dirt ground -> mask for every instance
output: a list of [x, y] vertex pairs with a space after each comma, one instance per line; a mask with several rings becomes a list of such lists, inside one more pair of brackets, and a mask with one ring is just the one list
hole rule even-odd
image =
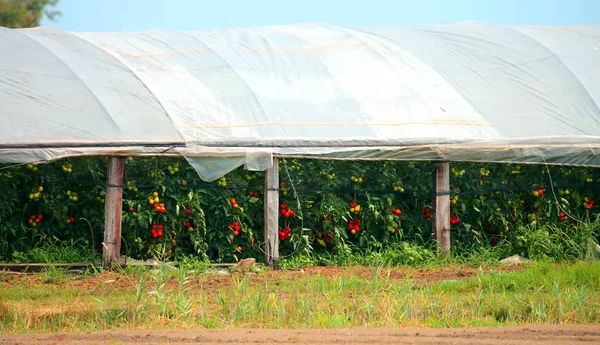
[[[329, 267], [308, 267], [298, 270], [265, 271], [252, 277], [253, 284], [262, 284], [266, 281], [277, 284], [277, 283], [296, 279], [302, 277], [320, 275], [324, 277], [356, 276], [366, 279], [371, 278], [374, 273], [373, 268], [362, 266], [340, 267], [327, 266]], [[390, 269], [384, 268], [379, 271], [379, 275], [387, 277], [392, 281], [401, 281], [409, 277], [415, 286], [422, 286], [428, 283], [447, 280], [462, 280], [472, 278], [478, 274], [480, 268], [457, 268], [450, 266], [438, 269]], [[107, 272], [98, 275], [80, 276], [70, 281], [51, 284], [74, 288], [83, 288], [93, 295], [102, 295], [108, 288], [112, 291], [120, 291], [133, 290], [138, 281], [134, 278], [121, 275], [117, 273]], [[28, 274], [24, 275], [0, 273], [0, 281], [4, 287], [19, 286], [46, 285], [47, 283], [41, 283], [39, 274]], [[235, 284], [229, 275], [210, 275], [202, 284], [204, 289], [208, 292]], [[485, 267], [481, 268], [485, 274], [491, 271], [516, 271], [525, 269], [525, 266], [514, 266], [495, 267], [491, 268]], [[180, 283], [177, 279], [172, 279], [167, 285], [174, 288]], [[112, 283], [106, 285], [107, 281]]]
[[543, 326], [510, 327], [498, 328], [464, 328], [440, 329], [422, 328], [418, 329], [400, 328], [379, 328], [321, 329], [300, 330], [282, 329], [273, 330], [265, 329], [220, 329], [132, 331], [71, 334], [62, 335], [58, 334], [7, 336], [0, 337], [0, 345], [67, 344], [109, 344], [113, 345], [124, 344], [282, 344], [493, 344], [497, 345], [512, 344], [600, 344], [600, 325], [583, 326], [579, 325], [551, 325]]

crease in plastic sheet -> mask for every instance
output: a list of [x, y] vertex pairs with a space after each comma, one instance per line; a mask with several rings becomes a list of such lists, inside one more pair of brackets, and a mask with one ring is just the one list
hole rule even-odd
[[261, 150], [247, 150], [249, 151], [236, 150], [232, 151], [222, 150], [190, 148], [191, 149], [183, 149], [179, 150], [182, 154], [203, 180], [208, 181], [213, 181], [241, 166], [250, 171], [263, 171], [273, 166], [273, 157], [272, 152]]
[[196, 171], [201, 179], [208, 182], [213, 181], [241, 166], [245, 163], [245, 156], [233, 157], [196, 157], [184, 156], [188, 162]]
[[240, 166], [253, 170], [269, 169], [273, 155], [335, 159], [436, 160], [600, 166], [597, 154], [600, 143], [600, 25], [572, 26], [504, 26], [482, 23], [460, 23], [406, 28], [360, 29], [317, 24], [193, 31], [153, 30], [135, 33], [70, 33], [50, 28], [14, 30], [0, 28], [0, 111], [4, 126], [0, 127], [0, 162], [25, 162], [85, 155], [184, 155], [204, 179], [213, 180]]

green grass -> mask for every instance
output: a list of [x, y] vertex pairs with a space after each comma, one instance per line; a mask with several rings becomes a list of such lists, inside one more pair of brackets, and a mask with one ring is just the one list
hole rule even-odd
[[61, 241], [55, 238], [46, 239], [46, 243], [42, 246], [31, 248], [30, 250], [22, 252], [16, 251], [12, 253], [12, 258], [11, 262], [18, 263], [74, 263], [91, 262], [98, 258], [97, 253], [93, 252], [87, 244], [83, 241], [69, 240], [71, 241]]
[[[4, 279], [7, 286], [0, 286], [0, 332], [9, 333], [94, 331], [116, 329], [218, 327], [305, 328], [430, 326], [435, 327], [474, 326], [495, 326], [574, 323], [583, 324], [598, 324], [600, 316], [600, 262], [580, 262], [568, 264], [535, 263], [523, 271], [481, 273], [472, 279], [424, 284], [407, 276], [400, 279], [390, 279], [389, 270], [382, 265], [372, 266], [368, 277], [355, 274], [352, 268], [344, 269], [342, 276], [326, 277], [319, 275], [280, 275], [276, 272], [265, 272], [250, 276], [237, 274], [221, 277], [168, 270], [123, 272], [109, 281], [104, 275], [96, 276], [96, 286], [49, 284], [42, 275], [38, 281], [8, 286], [10, 280]], [[51, 282], [62, 281], [54, 276]]]

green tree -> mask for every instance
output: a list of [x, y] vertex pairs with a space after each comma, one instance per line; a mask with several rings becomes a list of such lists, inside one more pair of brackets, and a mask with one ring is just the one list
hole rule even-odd
[[49, 18], [53, 19], [62, 14], [60, 12], [52, 8], [55, 7], [59, 0], [0, 0], [0, 26], [11, 28], [20, 28], [35, 27], [40, 25], [40, 21], [44, 15]]

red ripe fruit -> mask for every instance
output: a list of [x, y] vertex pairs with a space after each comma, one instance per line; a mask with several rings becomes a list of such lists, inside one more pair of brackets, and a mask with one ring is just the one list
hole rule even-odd
[[282, 203], [280, 206], [281, 211], [282, 210], [284, 210], [288, 207], [286, 205]]
[[352, 208], [356, 207], [356, 203], [355, 202], [351, 202], [353, 203], [350, 203], [350, 207]]
[[69, 219], [70, 223], [74, 223], [75, 221], [74, 217], [72, 217]]
[[289, 210], [290, 217], [291, 216], [295, 215], [294, 214], [294, 211], [293, 210]]
[[[37, 219], [39, 221], [41, 221], [43, 218], [42, 214], [38, 214]], [[593, 202], [592, 203], [593, 205]]]
[[233, 198], [231, 198], [230, 201], [230, 203], [232, 206], [236, 204], [237, 203], [235, 199]]
[[163, 229], [163, 225], [161, 224], [159, 224], [158, 227], [159, 230], [162, 230]]
[[184, 211], [186, 215], [189, 215], [191, 211], [190, 209], [187, 209]]

